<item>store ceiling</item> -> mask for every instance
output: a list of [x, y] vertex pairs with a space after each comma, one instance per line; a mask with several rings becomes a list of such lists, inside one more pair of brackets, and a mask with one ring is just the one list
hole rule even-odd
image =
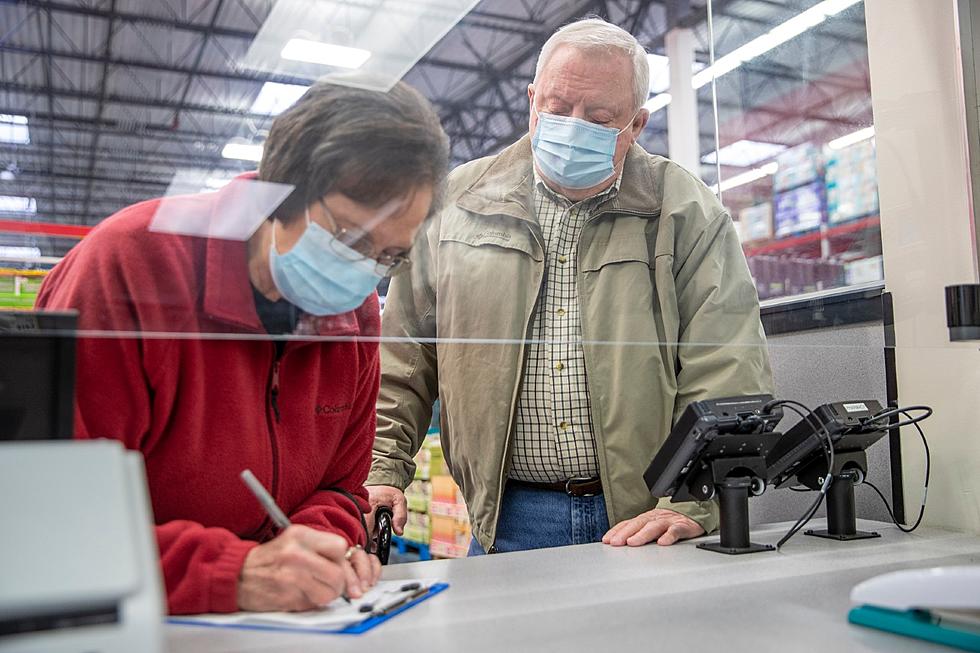
[[[164, 194], [177, 172], [193, 167], [226, 177], [255, 166], [251, 163], [222, 157], [221, 151], [230, 139], [260, 140], [272, 117], [252, 112], [253, 103], [267, 80], [295, 84], [297, 78], [242, 70], [239, 64], [275, 3], [271, 0], [55, 0], [0, 3], [0, 114], [27, 117], [30, 143], [3, 142], [4, 126], [0, 124], [0, 195], [35, 198], [36, 212], [10, 211], [0, 202], [0, 219], [92, 225], [126, 205]], [[526, 90], [540, 46], [558, 26], [585, 14], [596, 13], [632, 31], [650, 52], [663, 54], [665, 33], [675, 25], [691, 26], [698, 41], [698, 59], [708, 61], [706, 11], [703, 0], [482, 0], [412, 68], [404, 78], [433, 101], [452, 140], [455, 163], [498, 151], [527, 130]], [[721, 145], [746, 138], [791, 146], [812, 139], [825, 140], [871, 124], [871, 111], [863, 10], [861, 2], [790, 43], [718, 80]], [[816, 0], [715, 0], [713, 8], [717, 53], [728, 52], [815, 4]], [[36, 245], [45, 256], [61, 256], [77, 241], [73, 239], [0, 233], [0, 245]], [[702, 155], [715, 151], [709, 85], [699, 91]], [[666, 110], [655, 113], [641, 140], [649, 151], [666, 154]], [[714, 171], [706, 165], [702, 175], [710, 184]]]

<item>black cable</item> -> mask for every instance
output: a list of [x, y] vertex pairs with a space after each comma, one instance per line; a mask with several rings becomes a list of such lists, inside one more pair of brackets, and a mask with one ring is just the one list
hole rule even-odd
[[[908, 423], [915, 426], [920, 436], [925, 450], [926, 458], [924, 489], [918, 517], [911, 527], [906, 527], [898, 522], [889, 503], [881, 491], [873, 484], [865, 479], [864, 484], [870, 486], [880, 497], [891, 519], [898, 529], [906, 533], [910, 533], [917, 529], [924, 517], [931, 469], [931, 455], [925, 435], [918, 423], [932, 414], [932, 409], [924, 406], [914, 406], [906, 408], [900, 408], [889, 412], [896, 414], [902, 414], [910, 419]], [[928, 411], [925, 415], [915, 418], [908, 414], [908, 410], [924, 410]]]
[[[827, 461], [827, 470], [817, 498], [807, 510], [777, 543], [776, 548], [780, 548], [810, 521], [820, 506], [832, 481], [834, 462], [833, 442], [829, 433], [825, 427], [813, 418], [811, 410], [802, 403], [785, 399], [768, 402], [763, 409], [768, 410], [776, 406], [785, 406], [791, 409], [811, 426], [818, 435], [822, 433], [826, 441], [824, 445], [824, 451]], [[806, 413], [801, 412], [797, 407], [802, 408]]]
[[[885, 430], [901, 428], [906, 426], [913, 425], [925, 420], [933, 414], [932, 408], [922, 405], [916, 405], [907, 407], [888, 409], [869, 418], [862, 420], [862, 424], [867, 424], [877, 422], [881, 420], [898, 414], [902, 414], [909, 418], [907, 422], [900, 422], [881, 427]], [[918, 416], [913, 418], [908, 412], [913, 410], [924, 411], [924, 414]]]

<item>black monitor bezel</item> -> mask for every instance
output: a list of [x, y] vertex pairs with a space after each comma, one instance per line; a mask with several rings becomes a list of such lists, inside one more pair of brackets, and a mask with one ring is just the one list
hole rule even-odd
[[50, 435], [51, 439], [71, 439], [74, 435], [74, 406], [76, 371], [76, 341], [78, 322], [78, 311], [14, 311], [0, 310], [0, 338], [51, 338], [54, 343], [54, 363], [57, 391], [51, 399], [48, 408], [54, 416], [55, 431]]

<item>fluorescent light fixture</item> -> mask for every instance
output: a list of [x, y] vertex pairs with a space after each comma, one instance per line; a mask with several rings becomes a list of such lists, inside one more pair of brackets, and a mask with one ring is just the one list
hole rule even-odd
[[662, 55], [647, 53], [650, 79], [649, 90], [650, 94], [657, 94], [669, 89], [669, 57]]
[[839, 150], [859, 142], [872, 138], [874, 135], [874, 127], [872, 126], [851, 133], [833, 140], [827, 144], [830, 149]]
[[785, 145], [748, 140], [741, 140], [719, 149], [717, 158], [714, 151], [701, 158], [703, 163], [715, 164], [719, 157], [722, 165], [741, 167], [748, 167], [765, 160], [770, 159], [783, 150], [787, 149]]
[[[668, 90], [670, 85], [669, 68], [669, 57], [657, 54], [647, 54], [650, 77], [650, 85], [649, 90], [651, 94], [658, 94]], [[692, 72], [695, 73], [705, 68], [707, 64], [695, 61], [692, 65]]]
[[358, 69], [371, 57], [371, 52], [363, 49], [343, 46], [304, 39], [293, 38], [287, 42], [280, 55], [284, 59], [303, 62], [349, 69]]
[[[750, 60], [760, 56], [812, 28], [860, 1], [861, 0], [826, 0], [797, 15], [760, 36], [715, 61], [714, 65], [708, 67], [695, 74], [692, 80], [693, 88], [698, 89], [733, 70]], [[665, 107], [670, 103], [670, 96], [665, 93], [650, 99], [647, 104], [651, 104], [656, 98], [661, 98], [650, 111], [652, 113]]]
[[647, 100], [647, 101], [643, 106], [651, 115], [670, 104], [672, 97], [669, 93], [661, 93]]
[[693, 86], [698, 89], [709, 83], [712, 78], [717, 78], [737, 68], [746, 62], [760, 56], [812, 28], [861, 0], [825, 0], [807, 10], [782, 23], [766, 33], [716, 60], [714, 65], [707, 68], [696, 74], [693, 79]]
[[28, 121], [27, 117], [22, 115], [4, 114], [0, 114], [0, 142], [20, 144], [30, 144], [30, 139]]
[[208, 189], [217, 190], [222, 188], [232, 181], [233, 177], [208, 177], [205, 181], [205, 185]]
[[230, 159], [235, 159], [256, 162], [261, 161], [263, 150], [263, 145], [259, 144], [254, 144], [234, 142], [228, 142], [222, 150], [222, 157]]
[[399, 80], [477, 4], [478, 0], [276, 0], [244, 55], [236, 59], [243, 70], [293, 77], [298, 84], [307, 79], [310, 83], [325, 77], [330, 83], [386, 92]]
[[23, 246], [0, 246], [0, 260], [15, 260], [40, 257], [41, 253], [40, 247]]
[[10, 196], [0, 195], [0, 212], [15, 213], [21, 213], [36, 214], [37, 210], [36, 202], [36, 198], [17, 196]]
[[277, 115], [293, 104], [305, 93], [309, 86], [305, 85], [288, 84], [273, 82], [265, 82], [251, 107], [251, 113], [271, 115]]
[[[774, 175], [778, 168], [777, 162], [771, 162], [760, 167], [727, 179], [723, 179], [721, 183], [721, 190], [726, 191], [758, 180], [768, 176]], [[717, 184], [711, 186], [712, 192], [717, 192]]]

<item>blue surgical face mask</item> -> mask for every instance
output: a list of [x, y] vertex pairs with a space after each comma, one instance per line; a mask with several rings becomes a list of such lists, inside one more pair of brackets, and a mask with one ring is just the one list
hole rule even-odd
[[632, 125], [632, 118], [627, 126], [620, 130], [595, 124], [577, 118], [537, 112], [538, 119], [537, 126], [532, 138], [532, 152], [540, 173], [555, 184], [568, 189], [584, 189], [593, 187], [607, 180], [615, 174], [614, 157], [618, 136]]
[[385, 270], [375, 260], [365, 257], [338, 240], [328, 231], [310, 220], [308, 208], [306, 214], [307, 227], [304, 233], [293, 247], [287, 253], [279, 254], [276, 250], [274, 224], [270, 256], [270, 268], [274, 284], [284, 298], [305, 312], [316, 316], [335, 315], [357, 309], [376, 288], [385, 274]]

